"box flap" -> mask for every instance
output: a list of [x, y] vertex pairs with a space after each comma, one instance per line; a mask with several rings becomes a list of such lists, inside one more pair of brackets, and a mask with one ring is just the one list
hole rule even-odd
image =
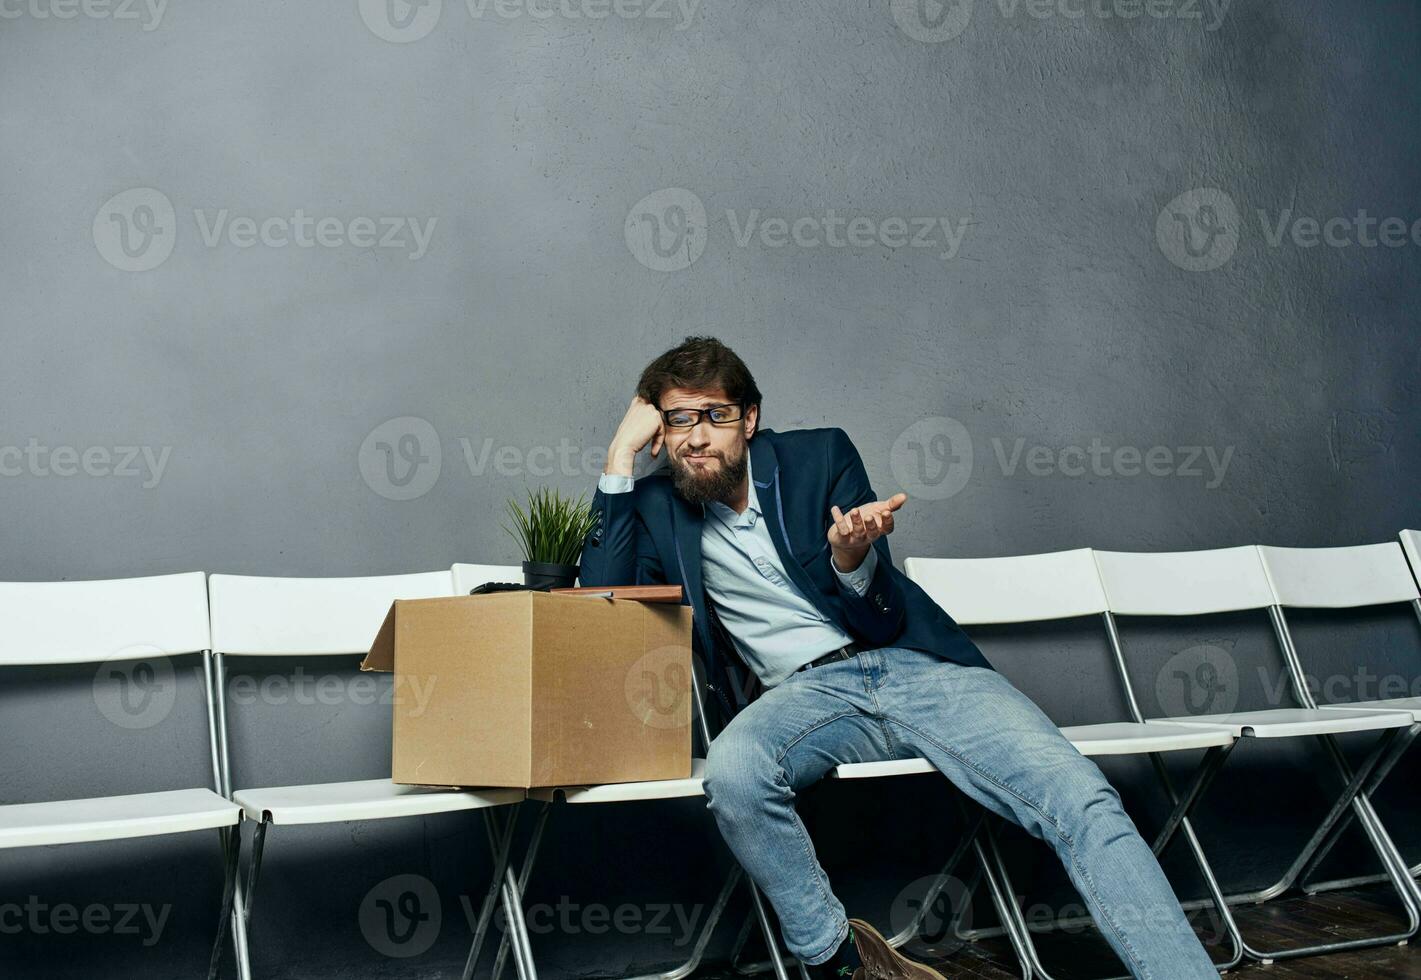
[[360, 664], [360, 671], [376, 671], [389, 672], [394, 670], [394, 630], [397, 608], [401, 600], [395, 600], [391, 605], [367, 655]]

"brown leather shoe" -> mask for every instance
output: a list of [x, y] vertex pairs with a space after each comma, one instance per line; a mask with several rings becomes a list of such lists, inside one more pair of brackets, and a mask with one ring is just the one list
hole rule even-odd
[[889, 945], [885, 938], [872, 926], [860, 919], [850, 919], [849, 923], [863, 966], [855, 972], [853, 980], [947, 980], [944, 976], [931, 967], [912, 961]]

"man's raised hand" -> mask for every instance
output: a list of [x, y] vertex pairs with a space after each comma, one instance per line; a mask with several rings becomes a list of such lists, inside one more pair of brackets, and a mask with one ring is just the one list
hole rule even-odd
[[639, 396], [634, 396], [609, 446], [605, 473], [632, 476], [635, 455], [650, 442], [652, 457], [659, 453], [664, 440], [663, 418], [658, 408]]
[[892, 532], [894, 525], [894, 514], [908, 499], [906, 494], [898, 493], [887, 500], [866, 503], [852, 509], [846, 515], [837, 505], [831, 508], [832, 523], [826, 533], [836, 567], [845, 572], [853, 571], [862, 561], [872, 543], [881, 537]]

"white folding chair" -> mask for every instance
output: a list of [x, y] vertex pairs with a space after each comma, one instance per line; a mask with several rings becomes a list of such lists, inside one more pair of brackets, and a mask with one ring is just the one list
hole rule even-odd
[[[907, 558], [904, 570], [963, 627], [1048, 622], [1107, 615], [1107, 601], [1089, 548], [1017, 557], [966, 559]], [[1062, 727], [1061, 732], [1085, 756], [1148, 755], [1173, 806], [1153, 845], [1154, 855], [1160, 855], [1180, 830], [1207, 885], [1216, 908], [1227, 924], [1228, 914], [1221, 890], [1191, 827], [1189, 815], [1236, 743], [1234, 735], [1224, 727], [1187, 726], [1147, 722], [1136, 712], [1133, 720]], [[1010, 901], [1002, 928], [1035, 975], [1050, 980], [1015, 896], [1007, 868], [991, 834], [987, 833], [991, 862]], [[858, 778], [896, 773], [934, 771], [926, 759], [861, 764], [838, 766], [838, 778]], [[1181, 795], [1174, 790], [1162, 754], [1204, 749], [1187, 791]], [[1218, 967], [1226, 970], [1241, 961], [1242, 943], [1231, 931], [1232, 956]], [[941, 883], [951, 872], [951, 865], [938, 877]], [[1065, 923], [1047, 924], [1035, 928], [1052, 928]], [[931, 890], [924, 908], [936, 897]], [[985, 864], [988, 856], [979, 853], [979, 860]]]
[[[349, 578], [284, 578], [214, 575], [210, 579], [213, 669], [217, 692], [226, 692], [226, 657], [318, 656], [347, 655], [367, 651], [393, 600], [452, 596], [449, 571], [389, 576]], [[246, 883], [239, 882], [234, 919], [247, 926], [269, 827], [276, 825], [304, 825], [428, 815], [458, 811], [482, 811], [493, 851], [496, 883], [506, 871], [512, 835], [507, 832], [523, 791], [510, 789], [442, 790], [399, 785], [383, 779], [232, 789], [229, 759], [226, 696], [215, 699], [216, 749], [222, 792], [231, 796], [255, 825]], [[471, 975], [478, 947], [492, 914], [492, 897], [481, 911], [478, 935], [465, 973]], [[518, 966], [523, 980], [535, 980], [532, 967], [519, 955]], [[521, 908], [506, 908], [515, 930], [521, 925]]]
[[[1414, 555], [1420, 542], [1415, 531], [1403, 531], [1401, 537], [1403, 546], [1393, 542], [1363, 546], [1313, 549], [1265, 547], [1259, 549], [1276, 603], [1269, 609], [1295, 685], [1309, 706], [1333, 710], [1367, 708], [1410, 712], [1413, 723], [1380, 760], [1363, 790], [1370, 797], [1421, 733], [1421, 696], [1389, 698], [1320, 704], [1307, 682], [1284, 612], [1284, 608], [1343, 609], [1407, 603], [1421, 620], [1421, 596], [1402, 548], [1409, 543]], [[1350, 821], [1351, 811], [1343, 812], [1312, 860], [1314, 868], [1326, 857]], [[1305, 889], [1309, 894], [1384, 880], [1375, 875], [1307, 884]], [[1407, 870], [1412, 878], [1421, 871], [1421, 864]]]
[[[1265, 961], [1403, 942], [1417, 930], [1418, 910], [1414, 885], [1400, 870], [1400, 858], [1364, 791], [1365, 782], [1398, 734], [1412, 725], [1410, 713], [1364, 709], [1321, 710], [1312, 705], [1299, 675], [1293, 673], [1294, 694], [1302, 706], [1167, 717], [1157, 720], [1182, 725], [1225, 726], [1240, 739], [1318, 738], [1338, 769], [1345, 787], [1319, 829], [1281, 879], [1266, 889], [1228, 896], [1229, 904], [1258, 903], [1279, 895], [1301, 880], [1331, 826], [1349, 807], [1357, 814], [1405, 909], [1409, 927], [1403, 932], [1368, 938], [1322, 943], [1290, 949], [1264, 950], [1239, 937], [1248, 956]], [[1277, 625], [1276, 601], [1256, 546], [1247, 546], [1206, 551], [1150, 554], [1096, 551], [1095, 557], [1109, 604], [1106, 620], [1110, 640], [1121, 665], [1122, 682], [1133, 713], [1140, 711], [1129, 677], [1115, 616], [1193, 617], [1268, 609]], [[1335, 735], [1371, 731], [1379, 736], [1370, 755], [1354, 774], [1342, 758]], [[1289, 668], [1296, 666], [1284, 633], [1278, 633]]]
[[[37, 583], [0, 583], [0, 618], [7, 626], [0, 640], [0, 667], [71, 664], [113, 664], [118, 682], [133, 677], [122, 669], [135, 670], [141, 662], [207, 652], [209, 645], [205, 577], [199, 572], [150, 577], [100, 581]], [[209, 963], [209, 977], [214, 975], [220, 961], [236, 883], [240, 834], [232, 831], [240, 822], [240, 808], [211, 789], [192, 788], [106, 797], [0, 805], [0, 849], [115, 840], [217, 829], [224, 854], [224, 884], [218, 928]], [[218, 776], [214, 757], [214, 783]]]
[[[590, 805], [703, 797], [704, 758], [695, 758], [690, 778], [574, 787], [541, 788], [528, 791], [528, 799], [542, 804], [535, 819], [520, 871], [515, 877], [510, 870], [506, 896], [519, 907], [538, 854], [554, 805]], [[744, 871], [732, 861], [732, 867], [693, 946], [688, 960], [675, 968], [631, 980], [681, 980], [695, 971]], [[500, 577], [495, 566], [455, 564], [453, 568], [455, 594], [465, 594], [486, 580], [521, 582], [521, 571], [514, 570], [509, 576]], [[747, 880], [755, 909], [778, 980], [787, 980], [764, 906], [757, 889]], [[699, 677], [692, 684], [695, 722], [704, 747], [710, 744], [710, 732], [704, 716]], [[519, 938], [516, 931], [503, 938], [495, 960], [493, 979], [501, 977], [507, 951]]]

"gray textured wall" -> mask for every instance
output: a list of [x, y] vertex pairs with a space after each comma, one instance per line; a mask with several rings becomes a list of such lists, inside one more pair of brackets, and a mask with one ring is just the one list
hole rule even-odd
[[[535, 484], [587, 490], [641, 364], [687, 332], [715, 331], [758, 372], [769, 426], [840, 424], [854, 436], [878, 488], [909, 490], [896, 554], [990, 555], [1065, 548], [1182, 549], [1259, 542], [1319, 546], [1384, 540], [1417, 523], [1418, 426], [1418, 6], [1412, 1], [1200, 0], [812, 4], [517, 2], [178, 3], [109, 7], [0, 3], [0, 241], [4, 382], [0, 386], [0, 579], [90, 578], [187, 570], [314, 575], [403, 572], [516, 557], [498, 522], [503, 499]], [[486, 861], [477, 827], [444, 818], [276, 834], [254, 942], [262, 976], [441, 975], [457, 969], [465, 935], [457, 902]], [[5, 975], [190, 976], [203, 962], [217, 872], [211, 841], [184, 839], [0, 854], [0, 902], [175, 906], [160, 940], [27, 927], [0, 935]], [[96, 711], [91, 670], [8, 671], [0, 716], [0, 803], [205, 783], [200, 680], [179, 663], [173, 712], [148, 730], [120, 729]], [[712, 889], [687, 874], [682, 841], [711, 839], [695, 806], [569, 817], [552, 847], [569, 877], [536, 882], [534, 900], [707, 902]], [[381, 774], [389, 743], [381, 713], [270, 696], [237, 713], [238, 783]], [[1006, 640], [998, 661], [1060, 718], [1112, 714], [1099, 637], [1067, 631], [1048, 669]], [[363, 940], [357, 908], [372, 887], [399, 873], [429, 877], [443, 899], [445, 927], [421, 958], [387, 958]], [[542, 937], [549, 974], [667, 960], [665, 935], [593, 936]], [[1152, 665], [1200, 645], [1226, 650], [1247, 676], [1273, 656], [1264, 624], [1250, 621], [1141, 637]], [[1418, 629], [1404, 615], [1345, 626], [1381, 631], [1364, 649], [1380, 670], [1416, 684]], [[933, 815], [892, 833], [902, 867], [917, 873], [951, 844]], [[867, 805], [840, 793], [821, 823], [827, 861], [845, 832], [832, 815]], [[1264, 874], [1245, 847], [1230, 867], [1243, 879]], [[688, 870], [708, 876], [720, 859], [706, 850]], [[843, 877], [847, 891], [888, 864]]]

